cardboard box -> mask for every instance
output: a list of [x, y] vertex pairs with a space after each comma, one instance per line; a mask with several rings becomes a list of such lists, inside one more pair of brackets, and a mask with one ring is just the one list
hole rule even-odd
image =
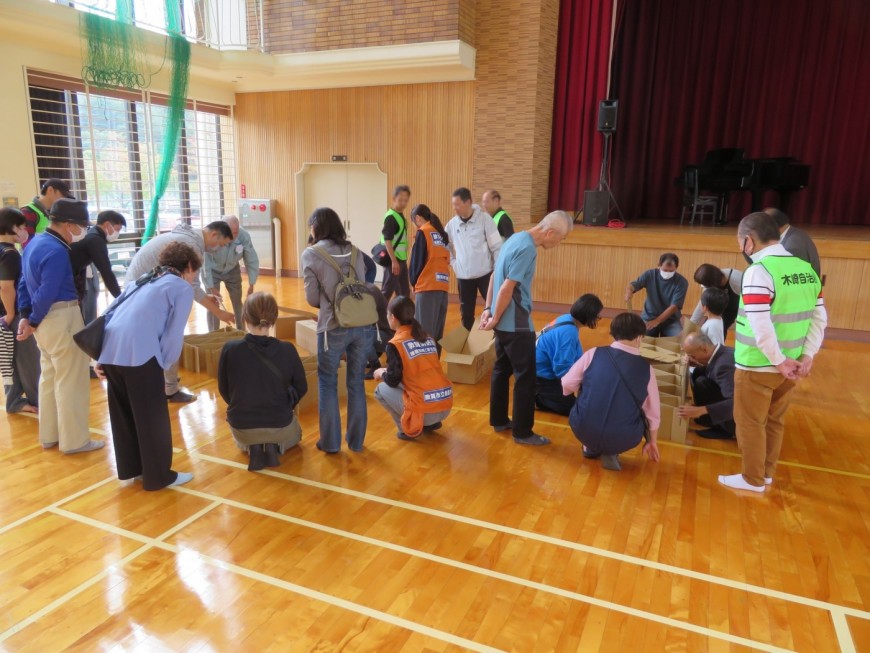
[[279, 315], [274, 330], [274, 335], [278, 340], [290, 341], [296, 339], [296, 327], [298, 322], [308, 320], [316, 320], [317, 316], [313, 313], [279, 306]]
[[442, 358], [447, 364], [447, 376], [453, 383], [474, 384], [479, 382], [483, 376], [492, 370], [495, 360], [495, 351], [494, 336], [492, 332], [479, 330], [479, 319], [470, 332], [461, 326], [446, 334], [440, 341], [442, 348]]
[[685, 443], [687, 436], [688, 422], [680, 417], [677, 411], [679, 406], [685, 403], [678, 397], [660, 392], [661, 416], [661, 421], [658, 433], [658, 439], [682, 443]]
[[[308, 391], [296, 407], [296, 413], [299, 415], [306, 413], [318, 414], [319, 406], [319, 394], [317, 368], [317, 356], [310, 356], [302, 359], [303, 364], [306, 374], [306, 380], [308, 384]], [[341, 360], [338, 372], [338, 398], [347, 397], [347, 370], [345, 362]]]
[[185, 336], [180, 362], [180, 366], [190, 371], [198, 373], [204, 373], [216, 378], [221, 350], [226, 342], [243, 338], [244, 332], [231, 327], [226, 327], [207, 334], [198, 334]]
[[317, 351], [317, 324], [316, 320], [307, 319], [301, 320], [295, 322], [295, 339], [297, 347], [302, 349], [311, 354], [316, 355]]

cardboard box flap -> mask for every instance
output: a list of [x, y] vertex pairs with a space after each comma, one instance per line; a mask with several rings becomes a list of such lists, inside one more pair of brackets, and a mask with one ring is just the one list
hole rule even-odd
[[278, 306], [279, 313], [285, 315], [296, 317], [298, 317], [301, 319], [312, 319], [316, 321], [317, 315], [311, 312], [286, 307]]

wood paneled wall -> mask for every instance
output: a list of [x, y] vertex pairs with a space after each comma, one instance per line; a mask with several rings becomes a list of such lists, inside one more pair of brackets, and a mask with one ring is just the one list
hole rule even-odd
[[[471, 186], [475, 100], [473, 82], [446, 83], [247, 94], [237, 94], [235, 108], [236, 140], [239, 162], [238, 182], [245, 185], [248, 197], [272, 198], [277, 201], [276, 212], [283, 225], [283, 270], [296, 272], [296, 254], [295, 175], [305, 162], [330, 162], [333, 154], [347, 155], [350, 162], [376, 162], [388, 176], [388, 185], [407, 184], [412, 188], [411, 204], [424, 202], [445, 220], [452, 216], [450, 205], [452, 191], [459, 186]], [[390, 198], [384, 197], [384, 211]]]

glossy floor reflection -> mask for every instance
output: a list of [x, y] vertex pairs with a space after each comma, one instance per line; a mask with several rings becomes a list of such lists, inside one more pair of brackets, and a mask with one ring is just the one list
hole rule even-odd
[[[198, 395], [195, 404], [172, 408], [176, 469], [195, 473], [192, 483], [153, 494], [115, 478], [111, 444], [99, 453], [65, 457], [37, 446], [37, 420], [19, 415], [0, 416], [0, 651], [448, 651], [457, 650], [580, 651], [739, 650], [858, 651], [870, 649], [870, 555], [870, 445], [870, 381], [859, 371], [870, 362], [870, 345], [830, 342], [819, 357], [812, 378], [801, 386], [788, 418], [783, 460], [773, 488], [762, 497], [740, 497], [716, 484], [716, 475], [740, 469], [735, 443], [694, 439], [687, 446], [663, 442], [657, 466], [634, 452], [625, 455], [622, 474], [611, 473], [584, 459], [563, 417], [538, 412], [536, 429], [553, 439], [552, 447], [523, 448], [488, 428], [488, 383], [456, 387], [456, 408], [441, 430], [412, 443], [397, 441], [393, 424], [369, 394], [369, 425], [364, 452], [326, 456], [316, 450], [317, 411], [302, 413], [303, 445], [285, 455], [279, 469], [248, 473], [246, 458], [233, 444], [213, 378], [182, 371], [183, 383]], [[91, 381], [91, 424], [96, 438], [110, 433], [103, 387]], [[284, 305], [303, 307], [299, 280], [263, 280]], [[585, 348], [608, 342], [606, 320], [597, 331], [582, 333]], [[205, 331], [204, 314], [197, 307], [190, 329]], [[458, 307], [450, 305], [448, 328], [458, 323]], [[537, 315], [539, 327], [552, 316]]]

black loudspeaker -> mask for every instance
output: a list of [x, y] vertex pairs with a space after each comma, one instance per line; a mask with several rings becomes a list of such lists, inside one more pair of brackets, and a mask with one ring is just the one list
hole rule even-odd
[[583, 224], [590, 226], [606, 226], [608, 222], [608, 217], [610, 209], [609, 202], [609, 193], [605, 190], [585, 190], [584, 207], [584, 215]]
[[618, 107], [618, 100], [602, 100], [599, 105], [598, 122], [598, 131], [602, 133], [612, 133], [616, 131]]

